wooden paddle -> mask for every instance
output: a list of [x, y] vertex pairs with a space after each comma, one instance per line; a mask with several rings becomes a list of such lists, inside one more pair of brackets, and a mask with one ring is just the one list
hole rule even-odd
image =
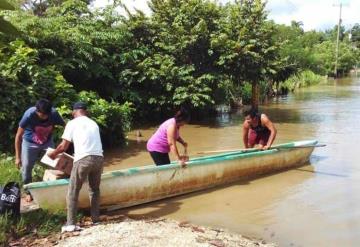
[[[255, 148], [251, 148], [249, 149], [229, 149], [219, 150], [203, 151], [196, 153], [199, 154], [209, 154], [213, 153], [230, 152], [248, 152], [261, 151], [262, 149]], [[279, 149], [277, 150], [288, 149], [304, 148], [311, 147], [324, 147], [327, 145], [323, 144], [316, 144], [314, 145], [294, 146], [274, 147], [269, 148], [272, 149]]]
[[197, 154], [208, 154], [212, 153], [227, 152], [249, 152], [261, 150], [256, 148], [252, 148], [250, 149], [229, 149], [219, 150], [203, 151], [198, 152]]

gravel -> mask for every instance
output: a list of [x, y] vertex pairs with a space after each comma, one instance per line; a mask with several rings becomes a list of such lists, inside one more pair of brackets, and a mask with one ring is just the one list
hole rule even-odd
[[85, 229], [80, 232], [66, 236], [63, 235], [62, 239], [58, 242], [58, 246], [75, 247], [79, 247], [84, 246], [89, 247], [93, 246], [99, 247], [104, 246], [108, 247], [113, 246], [164, 246], [213, 246], [217, 247], [234, 246], [244, 246], [248, 247], [257, 246], [271, 247], [275, 244], [268, 244], [260, 240], [253, 240], [243, 237], [239, 234], [235, 234], [224, 230], [196, 226], [186, 222], [178, 222], [173, 220], [165, 219], [139, 220], [133, 220], [127, 218], [120, 222], [114, 222], [97, 225]]

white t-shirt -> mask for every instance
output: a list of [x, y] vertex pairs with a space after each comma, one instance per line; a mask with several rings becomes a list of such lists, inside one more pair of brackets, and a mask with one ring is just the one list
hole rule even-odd
[[102, 145], [98, 126], [95, 121], [92, 120], [86, 116], [81, 116], [75, 118], [67, 123], [63, 134], [62, 138], [68, 141], [73, 142], [74, 146], [74, 162], [79, 160], [89, 155], [103, 156]]

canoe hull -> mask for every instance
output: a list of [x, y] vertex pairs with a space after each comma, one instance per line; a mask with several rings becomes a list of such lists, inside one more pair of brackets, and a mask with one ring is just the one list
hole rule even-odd
[[[100, 189], [101, 193], [101, 207], [107, 207], [112, 206], [118, 208], [122, 208], [170, 197], [213, 187], [274, 172], [299, 166], [308, 161], [314, 147], [278, 150], [271, 150], [259, 152], [243, 153], [230, 153], [194, 159], [190, 161], [187, 168], [182, 168], [178, 165], [174, 164], [159, 167], [153, 166], [149, 166], [133, 168], [105, 173], [102, 176], [102, 180]], [[32, 194], [35, 200], [41, 208], [52, 210], [63, 209], [66, 207], [66, 199], [68, 180], [57, 180], [57, 181], [33, 183], [26, 186]], [[79, 208], [89, 208], [89, 199], [87, 189], [87, 184], [84, 184], [79, 196]], [[316, 144], [316, 141], [309, 141], [305, 144], [310, 145]], [[296, 141], [293, 145], [297, 145]]]

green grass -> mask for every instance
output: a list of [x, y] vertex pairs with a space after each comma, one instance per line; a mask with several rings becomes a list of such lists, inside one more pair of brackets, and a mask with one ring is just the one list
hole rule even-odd
[[1, 185], [5, 185], [8, 182], [12, 181], [17, 182], [21, 185], [22, 185], [21, 175], [19, 170], [16, 168], [15, 164], [14, 157], [8, 156], [4, 154], [1, 154], [0, 157], [0, 183]]
[[20, 219], [16, 220], [7, 215], [0, 215], [0, 245], [7, 245], [12, 239], [16, 239], [32, 233], [36, 232], [37, 236], [42, 237], [46, 236], [53, 232], [59, 232], [61, 227], [66, 221], [66, 214], [63, 210], [56, 213], [51, 213], [42, 209], [22, 214]]
[[[22, 214], [20, 219], [16, 220], [7, 215], [0, 215], [0, 246], [6, 246], [11, 239], [15, 239], [31, 233], [35, 231], [39, 237], [45, 236], [53, 232], [60, 231], [61, 226], [66, 222], [66, 215], [65, 211], [61, 211], [54, 213], [39, 209], [25, 214]], [[18, 182], [22, 186], [21, 172], [15, 166], [15, 158], [1, 153], [0, 158], [0, 183], [3, 187], [8, 182], [13, 181]], [[33, 180], [41, 182], [45, 168], [37, 164], [33, 171]]]
[[[20, 170], [16, 168], [15, 162], [15, 158], [11, 156], [9, 156], [5, 154], [0, 154], [0, 185], [4, 185], [8, 182], [12, 181], [14, 182], [18, 182], [21, 187], [23, 185], [22, 182], [21, 174]], [[39, 163], [37, 163], [34, 168], [32, 173], [33, 179], [34, 182], [38, 181], [42, 181], [42, 180], [45, 170], [44, 166]]]

